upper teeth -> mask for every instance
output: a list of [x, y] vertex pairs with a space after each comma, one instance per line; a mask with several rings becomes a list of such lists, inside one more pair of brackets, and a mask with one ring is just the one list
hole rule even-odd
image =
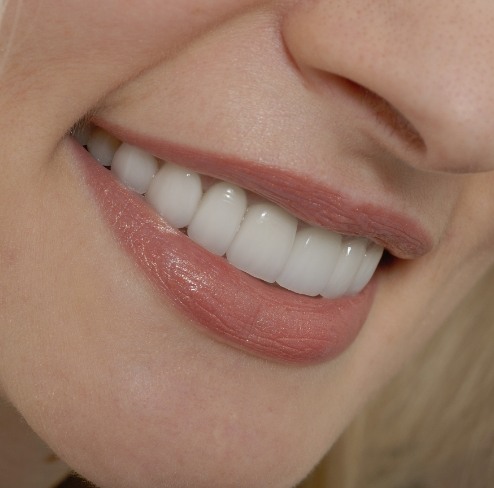
[[334, 298], [347, 294], [356, 294], [364, 288], [371, 278], [381, 258], [383, 248], [364, 238], [351, 238], [320, 228], [305, 225], [276, 205], [265, 201], [249, 204], [249, 197], [244, 190], [230, 183], [218, 181], [204, 191], [204, 181], [199, 174], [168, 162], [161, 162], [148, 153], [136, 147], [123, 143], [101, 129], [97, 128], [92, 131], [87, 140], [80, 140], [96, 160], [112, 169], [120, 181], [128, 187], [145, 196], [150, 205], [173, 227], [186, 229], [190, 238], [214, 254], [225, 256], [232, 265], [251, 275], [271, 283], [277, 282], [280, 286], [301, 294]]

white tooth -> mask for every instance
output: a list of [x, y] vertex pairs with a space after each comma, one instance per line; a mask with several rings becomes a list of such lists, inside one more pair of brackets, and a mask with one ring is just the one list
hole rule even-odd
[[201, 180], [198, 174], [176, 165], [172, 163], [165, 163], [155, 176], [152, 181], [146, 196], [148, 201], [161, 216], [172, 226], [178, 229], [185, 227], [190, 223], [197, 209], [200, 200], [202, 196], [202, 189]]
[[236, 267], [255, 277], [271, 283], [276, 280], [288, 259], [295, 237], [297, 226], [297, 220], [280, 208], [275, 205], [267, 203], [259, 203], [249, 207], [240, 228], [226, 254], [228, 261]]
[[158, 170], [158, 165], [157, 161], [153, 156], [139, 148], [123, 143], [116, 152], [111, 163], [111, 169], [116, 175], [121, 182], [138, 193], [142, 194], [146, 193], [154, 176]]
[[338, 234], [315, 227], [309, 227], [298, 230], [294, 244], [287, 262], [281, 274], [276, 280], [281, 286], [297, 293], [313, 296], [319, 295], [327, 283], [329, 277], [336, 265], [341, 249], [342, 236]]
[[351, 285], [348, 290], [348, 294], [357, 294], [365, 287], [370, 280], [380, 260], [383, 253], [383, 247], [373, 243], [370, 243], [366, 251], [362, 263]]
[[234, 185], [225, 182], [221, 182], [214, 185], [205, 193], [193, 218], [187, 230], [187, 232], [190, 238], [211, 252], [220, 256], [225, 254], [239, 228], [247, 207], [247, 198], [244, 190]]
[[102, 129], [97, 127], [92, 130], [89, 138], [87, 142], [87, 147], [92, 156], [101, 164], [105, 166], [110, 166], [114, 155], [120, 145], [120, 141]]
[[368, 240], [361, 238], [355, 238], [343, 243], [339, 258], [335, 268], [329, 279], [327, 284], [321, 295], [327, 298], [335, 298], [341, 296], [347, 291], [356, 275], [364, 256]]

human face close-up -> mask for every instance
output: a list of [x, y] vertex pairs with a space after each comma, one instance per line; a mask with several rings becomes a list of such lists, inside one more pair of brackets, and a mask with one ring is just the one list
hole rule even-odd
[[[487, 0], [418, 2], [208, 0], [84, 1], [27, 0], [7, 3], [1, 31], [0, 104], [1, 189], [0, 222], [0, 393], [19, 410], [33, 430], [71, 467], [101, 487], [260, 487], [291, 487], [303, 479], [377, 390], [423, 347], [488, 268], [493, 265], [494, 103], [494, 4]], [[153, 161], [152, 177], [161, 166], [188, 168], [188, 177], [167, 186], [174, 199], [186, 197], [178, 213], [192, 203], [188, 183], [194, 176], [202, 192], [222, 180], [246, 197], [244, 223], [257, 217], [258, 233], [240, 246], [238, 228], [228, 251], [211, 252], [180, 224], [156, 211], [161, 197], [140, 196], [125, 179], [130, 167], [108, 171], [71, 134], [76, 123], [80, 132], [91, 130], [101, 138], [139, 148], [138, 160]], [[302, 268], [324, 268], [324, 261], [297, 267], [285, 283], [280, 277], [296, 235], [319, 235], [328, 254], [338, 250], [318, 291], [291, 290], [302, 281]], [[364, 276], [367, 256], [383, 250], [384, 256], [372, 277], [358, 285], [355, 276]], [[256, 244], [275, 249], [264, 262]]]

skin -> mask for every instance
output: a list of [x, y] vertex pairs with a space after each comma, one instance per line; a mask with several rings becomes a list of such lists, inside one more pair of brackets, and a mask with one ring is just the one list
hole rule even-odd
[[[25, 0], [17, 11], [12, 1], [4, 19], [0, 105], [0, 200], [0, 392], [54, 451], [83, 475], [103, 487], [292, 486], [307, 474], [374, 392], [428, 341], [493, 261], [494, 107], [494, 5], [489, 0], [392, 2], [321, 0], [299, 1], [214, 0], [146, 1], [65, 2]], [[380, 277], [376, 299], [366, 325], [351, 348], [334, 361], [307, 366], [289, 366], [263, 360], [220, 342], [197, 329], [155, 291], [111, 236], [71, 161], [64, 138], [71, 126], [88, 111], [127, 128], [198, 148], [301, 170], [347, 191], [418, 218], [432, 238], [433, 250], [417, 260], [397, 260]]]

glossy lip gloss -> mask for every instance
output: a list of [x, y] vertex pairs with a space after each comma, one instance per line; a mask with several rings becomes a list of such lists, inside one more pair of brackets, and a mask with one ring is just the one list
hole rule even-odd
[[181, 232], [171, 227], [138, 195], [121, 185], [110, 172], [95, 162], [89, 153], [74, 141], [70, 140], [75, 159], [104, 219], [122, 247], [145, 273], [157, 290], [174, 303], [194, 324], [211, 333], [216, 339], [267, 359], [289, 363], [302, 364], [329, 360], [337, 356], [349, 347], [364, 324], [373, 300], [376, 283], [375, 277], [360, 294], [332, 300], [303, 296], [260, 281], [234, 268], [224, 258], [213, 255], [196, 244]]

